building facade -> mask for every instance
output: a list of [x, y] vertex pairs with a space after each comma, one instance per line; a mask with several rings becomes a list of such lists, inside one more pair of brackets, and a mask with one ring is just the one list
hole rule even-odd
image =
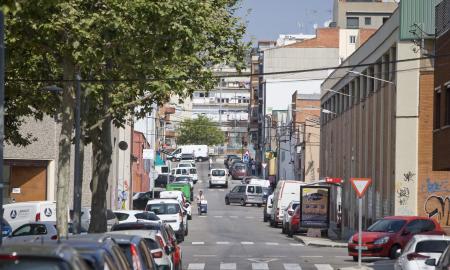
[[342, 189], [342, 217], [343, 237], [346, 237], [357, 228], [357, 209], [356, 196], [351, 187], [349, 179], [353, 177], [364, 177], [372, 179], [372, 184], [363, 200], [363, 226], [366, 227], [379, 218], [390, 215], [422, 215], [433, 216], [429, 199], [432, 194], [434, 180], [449, 179], [449, 176], [432, 170], [432, 129], [433, 76], [434, 72], [433, 62], [428, 59], [419, 59], [433, 52], [433, 40], [430, 36], [425, 38], [414, 36], [414, 27], [411, 21], [420, 23], [427, 29], [433, 28], [432, 21], [428, 18], [435, 15], [429, 10], [434, 4], [430, 1], [403, 0], [400, 7], [392, 16], [376, 33], [341, 65], [352, 67], [336, 69], [323, 84], [321, 103], [322, 108], [334, 114], [321, 114], [321, 177], [340, 177], [346, 180]]
[[144, 150], [150, 150], [150, 144], [146, 139], [144, 133], [134, 130], [133, 133], [132, 163], [132, 192], [146, 192], [150, 190], [150, 179], [149, 175], [150, 171], [150, 163], [144, 159]]
[[434, 99], [434, 108], [433, 155], [433, 166], [435, 170], [450, 170], [450, 84], [450, 75], [449, 68], [450, 58], [448, 54], [450, 51], [450, 0], [444, 0], [436, 6], [436, 56], [435, 84]]

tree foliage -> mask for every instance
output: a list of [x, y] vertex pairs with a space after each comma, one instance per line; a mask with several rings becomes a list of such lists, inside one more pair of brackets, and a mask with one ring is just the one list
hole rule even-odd
[[[83, 116], [85, 143], [92, 142], [94, 151], [94, 170], [92, 178], [92, 231], [98, 232], [106, 230], [106, 218], [105, 214], [107, 182], [110, 168], [112, 151], [111, 138], [111, 122], [119, 127], [134, 117], [142, 117], [150, 111], [153, 103], [164, 104], [173, 93], [183, 98], [190, 96], [194, 90], [209, 90], [217, 83], [210, 67], [223, 63], [235, 66], [238, 70], [244, 67], [245, 53], [248, 45], [241, 41], [246, 27], [234, 16], [240, 2], [236, 0], [126, 0], [51, 0], [9, 1], [9, 6], [18, 7], [6, 14], [7, 77], [6, 96], [6, 140], [16, 144], [28, 144], [32, 134], [20, 134], [20, 126], [25, 115], [40, 119], [43, 115], [59, 113], [63, 128], [60, 137], [60, 162], [66, 162], [58, 165], [66, 168], [58, 177], [58, 188], [69, 182], [67, 168], [70, 153], [62, 150], [67, 148], [72, 131], [74, 96], [74, 79], [76, 74], [81, 74], [84, 93]], [[48, 85], [55, 85], [64, 89], [62, 97], [41, 90]], [[58, 200], [59, 205], [68, 196], [64, 194]]]
[[225, 141], [225, 136], [223, 131], [221, 131], [217, 124], [213, 122], [205, 116], [201, 115], [194, 119], [187, 119], [181, 122], [179, 132], [178, 130], [179, 135], [177, 139], [177, 144], [181, 145], [188, 144], [205, 144], [210, 146], [223, 144]]

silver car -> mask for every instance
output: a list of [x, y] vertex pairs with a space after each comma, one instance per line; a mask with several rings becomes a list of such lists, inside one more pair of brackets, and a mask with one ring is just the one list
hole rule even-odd
[[256, 206], [261, 207], [263, 203], [263, 187], [259, 185], [249, 184], [236, 185], [225, 197], [225, 202], [228, 206], [231, 203], [238, 203], [242, 206], [249, 204], [258, 205]]

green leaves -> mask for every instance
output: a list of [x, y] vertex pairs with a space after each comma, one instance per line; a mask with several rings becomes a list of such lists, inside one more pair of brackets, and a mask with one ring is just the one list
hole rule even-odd
[[221, 131], [218, 125], [205, 116], [200, 115], [198, 118], [185, 120], [180, 124], [179, 135], [177, 140], [177, 144], [183, 145], [184, 144], [206, 144], [210, 146], [223, 144], [225, 141], [225, 135], [223, 131]]

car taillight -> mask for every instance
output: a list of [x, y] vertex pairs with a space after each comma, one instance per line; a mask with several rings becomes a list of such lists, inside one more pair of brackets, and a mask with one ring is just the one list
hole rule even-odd
[[40, 213], [37, 213], [35, 217], [35, 221], [37, 222], [40, 221]]
[[429, 258], [429, 256], [424, 255], [417, 253], [411, 253], [407, 255], [408, 262], [409, 261], [416, 260], [425, 260]]
[[51, 240], [57, 240], [58, 238], [58, 236], [57, 235], [53, 235], [51, 238]]
[[157, 251], [159, 252], [154, 252], [152, 253], [152, 257], [156, 259], [158, 258], [162, 258], [163, 254], [163, 252], [161, 251]]
[[133, 265], [133, 269], [142, 269], [138, 254], [136, 248], [132, 243], [130, 246], [130, 252], [132, 257]]
[[16, 255], [12, 254], [8, 254], [10, 255], [0, 255], [0, 260], [16, 260], [20, 259], [20, 257]]

